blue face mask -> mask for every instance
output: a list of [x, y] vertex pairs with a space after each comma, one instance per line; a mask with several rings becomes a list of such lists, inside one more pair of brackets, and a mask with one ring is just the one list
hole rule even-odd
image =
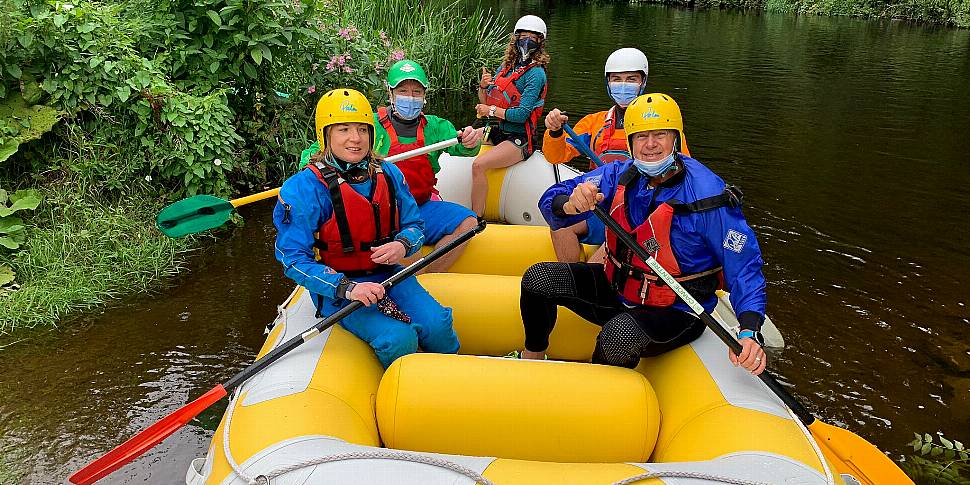
[[617, 82], [610, 82], [608, 85], [608, 93], [615, 102], [621, 107], [627, 107], [640, 93], [641, 86], [639, 83]]
[[426, 100], [422, 97], [416, 97], [396, 95], [394, 101], [394, 111], [399, 117], [405, 120], [411, 120], [417, 118], [420, 114]]
[[531, 38], [523, 38], [516, 41], [516, 45], [520, 52], [521, 58], [523, 61], [528, 58], [532, 51], [533, 51], [539, 47], [539, 43]]
[[672, 150], [671, 154], [666, 157], [665, 158], [655, 162], [647, 162], [634, 158], [634, 163], [640, 172], [651, 177], [659, 175], [667, 171], [673, 164], [676, 158], [676, 150]]

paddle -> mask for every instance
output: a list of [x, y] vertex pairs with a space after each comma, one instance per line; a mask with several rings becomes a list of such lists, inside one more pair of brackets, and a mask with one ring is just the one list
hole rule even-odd
[[[806, 408], [784, 389], [766, 369], [757, 377], [804, 423], [818, 443], [825, 457], [834, 467], [838, 473], [850, 475], [862, 484], [871, 485], [894, 484], [913, 484], [912, 480], [890, 459], [876, 447], [861, 437], [847, 430], [824, 423], [814, 417]], [[608, 214], [596, 204], [592, 211], [621, 242], [629, 248], [652, 269], [735, 354], [740, 354], [742, 347], [735, 337], [721, 326], [673, 277]], [[577, 143], [583, 153], [599, 166], [604, 164], [589, 147], [581, 143]], [[565, 123], [563, 127], [570, 137], [579, 140], [575, 132]]]
[[[167, 206], [159, 214], [156, 219], [156, 226], [165, 235], [174, 238], [182, 237], [189, 234], [193, 234], [218, 227], [226, 222], [235, 208], [251, 203], [274, 197], [279, 194], [280, 188], [275, 188], [229, 201], [210, 195], [198, 195], [181, 200]], [[384, 161], [391, 163], [450, 147], [460, 142], [457, 137], [392, 156], [386, 157]]]
[[[180, 408], [76, 472], [68, 478], [71, 483], [82, 485], [91, 484], [102, 478], [146, 452], [241, 384], [297, 347], [316, 336], [362, 306], [362, 302], [354, 300], [349, 304], [316, 324], [302, 334], [294, 337], [274, 349], [222, 384], [216, 386], [195, 400]], [[406, 279], [485, 229], [486, 222], [481, 219], [478, 226], [463, 233], [445, 245], [432, 251], [381, 283], [387, 290]]]

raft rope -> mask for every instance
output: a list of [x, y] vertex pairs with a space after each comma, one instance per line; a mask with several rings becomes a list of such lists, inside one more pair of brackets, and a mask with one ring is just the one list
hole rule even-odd
[[350, 452], [319, 457], [275, 469], [268, 473], [257, 476], [251, 485], [269, 485], [269, 479], [306, 467], [322, 464], [348, 460], [375, 459], [397, 460], [418, 463], [447, 469], [467, 477], [482, 485], [495, 485], [491, 481], [471, 469], [459, 464], [441, 458], [403, 451], [370, 451]]
[[678, 471], [658, 471], [656, 472], [651, 472], [638, 475], [616, 482], [612, 485], [626, 485], [640, 481], [655, 478], [683, 478], [713, 481], [735, 485], [772, 485], [765, 482], [747, 480], [708, 474], [700, 472]]
[[791, 408], [785, 406], [792, 419], [797, 425], [811, 445], [816, 454], [825, 473], [826, 481], [827, 485], [835, 485], [834, 478], [826, 460], [817, 442], [807, 428], [795, 414]]
[[467, 477], [482, 485], [494, 485], [492, 482], [473, 470], [462, 465], [440, 458], [409, 452], [393, 451], [367, 451], [343, 453], [313, 458], [271, 470], [270, 472], [252, 477], [245, 473], [231, 455], [229, 444], [229, 433], [235, 401], [238, 395], [234, 395], [230, 402], [226, 415], [226, 420], [223, 433], [223, 450], [227, 461], [236, 475], [249, 485], [268, 485], [272, 479], [281, 475], [307, 467], [340, 461], [368, 459], [384, 459], [406, 461], [433, 466], [450, 470]]

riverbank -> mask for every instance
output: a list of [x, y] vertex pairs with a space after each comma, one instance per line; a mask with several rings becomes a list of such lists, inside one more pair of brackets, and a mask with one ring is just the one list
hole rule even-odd
[[760, 10], [771, 12], [783, 12], [798, 15], [822, 15], [855, 17], [869, 19], [890, 19], [970, 28], [970, 0], [891, 0], [884, 2], [865, 0], [643, 0], [642, 3], [658, 3], [692, 8], [709, 9], [717, 9], [726, 8]]
[[7, 264], [15, 273], [15, 286], [0, 297], [0, 335], [13, 334], [19, 330], [47, 325], [56, 325], [62, 318], [103, 305], [121, 295], [148, 292], [161, 281], [178, 274], [190, 249], [197, 245], [198, 238], [170, 239], [160, 234], [154, 227], [154, 216], [163, 205], [156, 194], [146, 190], [125, 193], [122, 197], [105, 198], [88, 194], [78, 182], [61, 182], [41, 186], [42, 204], [32, 213], [23, 217], [29, 228], [24, 244], [14, 255], [0, 258], [0, 264]]

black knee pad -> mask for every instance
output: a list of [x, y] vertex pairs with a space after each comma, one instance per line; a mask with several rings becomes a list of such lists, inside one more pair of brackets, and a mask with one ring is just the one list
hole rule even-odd
[[642, 330], [637, 321], [629, 313], [621, 313], [605, 323], [597, 339], [597, 343], [593, 358], [594, 363], [634, 368], [638, 365], [642, 350], [650, 340], [646, 333]]
[[575, 284], [567, 263], [552, 262], [536, 263], [528, 268], [522, 278], [521, 287], [523, 292], [529, 292], [546, 296], [570, 296], [575, 294]]

